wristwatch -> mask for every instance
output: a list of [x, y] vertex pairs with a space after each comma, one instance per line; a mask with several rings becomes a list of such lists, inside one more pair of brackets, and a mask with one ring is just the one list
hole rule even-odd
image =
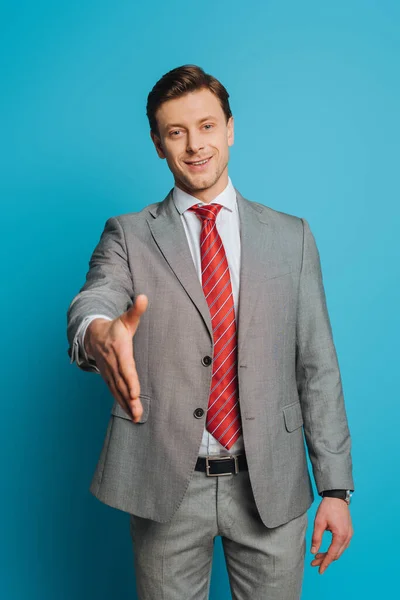
[[351, 499], [353, 490], [347, 490], [335, 489], [333, 490], [325, 490], [321, 492], [321, 496], [324, 497], [333, 497], [343, 499], [349, 506]]

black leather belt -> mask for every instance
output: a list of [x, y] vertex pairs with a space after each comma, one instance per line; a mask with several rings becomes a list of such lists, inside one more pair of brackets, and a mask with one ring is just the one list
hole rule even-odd
[[242, 455], [228, 456], [202, 457], [198, 457], [196, 463], [195, 470], [206, 472], [206, 476], [220, 476], [233, 474], [237, 474], [239, 471], [248, 470], [246, 457], [243, 453]]

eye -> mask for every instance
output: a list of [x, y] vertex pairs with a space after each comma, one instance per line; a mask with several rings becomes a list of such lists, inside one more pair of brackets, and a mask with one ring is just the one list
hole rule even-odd
[[207, 128], [211, 128], [214, 126], [211, 124], [207, 124], [203, 126]]
[[171, 137], [179, 137], [179, 134], [183, 132], [179, 129], [175, 129], [171, 131], [170, 131], [168, 135]]

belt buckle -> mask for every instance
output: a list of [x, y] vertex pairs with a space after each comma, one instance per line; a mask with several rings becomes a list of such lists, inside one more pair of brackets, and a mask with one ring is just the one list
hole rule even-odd
[[[211, 477], [225, 476], [239, 473], [238, 458], [236, 454], [231, 456], [211, 457], [207, 456], [205, 457], [206, 467], [206, 476]], [[210, 473], [210, 457], [212, 461], [229, 460], [234, 459], [234, 472], [231, 471], [226, 473]]]

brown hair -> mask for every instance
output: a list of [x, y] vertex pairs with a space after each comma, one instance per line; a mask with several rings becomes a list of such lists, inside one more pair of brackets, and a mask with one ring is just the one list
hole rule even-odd
[[229, 95], [225, 87], [215, 78], [211, 75], [206, 73], [201, 67], [192, 64], [188, 64], [176, 68], [168, 72], [161, 77], [154, 86], [148, 95], [146, 111], [150, 126], [151, 131], [155, 134], [159, 136], [157, 121], [155, 116], [158, 109], [165, 101], [185, 95], [187, 93], [204, 88], [209, 89], [219, 100], [227, 121], [232, 115], [229, 103]]

